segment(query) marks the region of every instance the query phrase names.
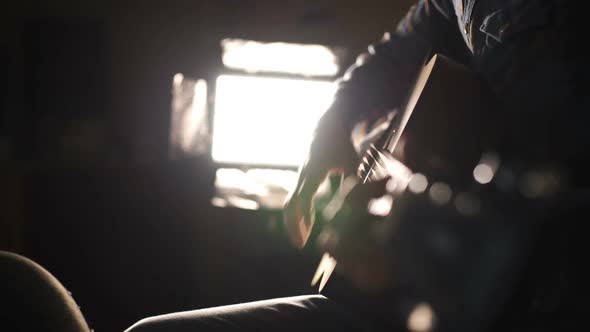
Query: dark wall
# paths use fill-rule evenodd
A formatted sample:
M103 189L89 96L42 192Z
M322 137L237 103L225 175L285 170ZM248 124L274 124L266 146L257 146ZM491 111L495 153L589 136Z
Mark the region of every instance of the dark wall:
M68 161L77 158L101 162L108 157L106 149L110 148L106 142L108 99L107 89L109 76L106 57L108 53L107 38L103 23L90 19L31 18L24 21L23 33L24 69L24 88L25 92L23 125L17 139L19 146L17 158L22 160L35 161L40 160L47 161L51 160Z
M213 78L219 68L219 40L230 37L330 44L347 47L355 55L368 44L379 39L384 31L391 30L411 1L370 0L361 2L349 0L329 0L317 1L301 0L279 1L264 0L138 1L98 1L89 3L64 0L46 2L26 0L14 3L0 14L0 35L4 64L7 69L5 79L13 88L9 98L11 126L18 127L19 140L16 144L17 156L33 160L62 159L87 159L98 153L116 161L154 161L166 155L168 113L170 102L169 90L173 75L178 72L197 77ZM30 123L30 116L46 109L77 114L98 113L88 124L45 116L37 126ZM85 142L73 147L61 141L70 141L72 135Z

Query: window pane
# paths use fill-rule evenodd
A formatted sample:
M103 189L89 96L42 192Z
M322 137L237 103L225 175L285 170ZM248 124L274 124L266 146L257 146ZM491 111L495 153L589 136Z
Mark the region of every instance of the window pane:
M215 161L228 163L291 166L298 166L307 149L310 137L317 121L331 103L335 89L335 84L331 82L232 75L223 75L217 78L216 88L212 156Z

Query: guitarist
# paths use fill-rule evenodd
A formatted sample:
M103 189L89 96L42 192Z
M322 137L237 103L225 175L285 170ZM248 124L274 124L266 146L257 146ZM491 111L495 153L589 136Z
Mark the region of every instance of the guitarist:
M386 34L382 40L360 56L341 81L334 104L319 123L307 158L300 170L298 185L285 204L286 225L293 246L304 247L308 238L315 218L313 197L318 185L330 174L354 174L359 163L357 151L349 138L361 123L368 128L384 116L386 111L400 107L424 59L433 50L459 60L483 77L504 106L496 111L502 125L495 128L498 141L496 150L506 164L519 165L511 172L525 174L527 169L552 169L568 180L571 192L582 192L586 184L584 165L590 139L579 124L586 123L588 102L577 87L586 78L577 67L582 60L572 44L576 21L571 4L560 1L431 0L418 2L401 22L394 34ZM566 207L541 209L536 213L553 215L553 220L534 223L540 219L538 215L523 213L513 205L530 207L531 202L508 203L503 212L530 219L534 225L529 230L535 246L527 260L514 296L510 300L512 313L499 315L505 320L502 329L514 328L518 325L563 329L562 324L576 325L569 314L564 314L574 284L574 266L565 266L572 253L564 248L574 226L560 211ZM390 264L377 254L387 250L376 246L374 239L357 234L341 234L332 227L318 237L320 250L330 252L338 261L338 271L366 293L386 293L392 278ZM370 195L358 195L348 201L359 220ZM426 211L428 203L413 199L414 209ZM378 183L358 192L382 191ZM406 206L403 218L417 218ZM442 219L439 209L431 208L434 219ZM547 196L571 197L559 191ZM456 91L456 98L465 98L461 91ZM503 193L495 193L501 201ZM496 199L492 193L487 199ZM417 154L421 151L405 151Z
M418 0L394 31L361 55L340 81L334 103L319 122L306 160L300 169L298 184L285 204L285 222L292 244L300 249L306 245L314 223L313 197L318 187L329 174L354 174L360 160L351 139L351 133L360 122L371 128L391 110L402 106L417 74L429 54L440 53L459 61L483 77L502 103L493 126L497 144L494 148L506 176L502 183L486 186L478 192L478 216L451 204L437 206L425 195L404 195L388 218L403 221L387 236L389 241L376 241L372 225L359 232L347 232L331 226L318 236L320 249L333 255L338 262L338 271L363 293L371 295L363 309L319 296L297 297L148 318L137 323L128 331L257 330L328 330L343 331L408 329L416 331L545 330L565 330L576 325L576 303L570 301L576 257L567 255L575 250L572 216L585 203L578 194L586 185L587 172L582 165L588 154L587 98L579 89L586 77L574 38L580 20L574 17L575 2L556 0ZM353 186L334 218L334 225L362 223L373 217L365 212L368 200L384 193L386 181ZM422 166L411 158L421 152L404 149L398 157L411 168ZM441 174L445 179L468 178L465 174ZM448 184L451 188L467 186L466 180ZM455 98L465 98L462 91L455 91ZM474 203L474 199L467 196L461 201ZM495 170L497 163L484 164ZM367 319L366 312L374 315L375 319Z

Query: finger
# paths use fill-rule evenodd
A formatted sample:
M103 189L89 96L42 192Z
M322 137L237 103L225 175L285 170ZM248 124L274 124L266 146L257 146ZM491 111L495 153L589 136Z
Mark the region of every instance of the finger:
M327 175L327 171L319 168L314 165L308 165L304 167L300 173L298 184L296 188L292 193L285 204L284 213L285 222L288 233L292 243L299 248L304 247L311 232L315 220L315 211L313 202L313 198L319 187Z
M303 210L300 205L296 202L292 200L285 207L283 211L284 223L288 236L291 242L295 247L299 248L303 248L307 240L307 236L308 230L303 227L307 224L302 221L304 214Z
M319 187L328 175L328 170L317 167L308 167L301 176L303 179L300 187L296 193L296 197L295 198L302 210L303 214L303 220L307 227L311 227L314 222L315 213L314 204L314 199Z

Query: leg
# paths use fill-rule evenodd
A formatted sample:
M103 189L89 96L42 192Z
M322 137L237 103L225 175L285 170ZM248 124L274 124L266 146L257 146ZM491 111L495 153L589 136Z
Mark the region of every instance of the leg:
M334 302L320 295L310 295L261 301L171 314L147 318L138 322L125 332L194 331L328 331L334 330L343 331L372 331L377 330L360 318L357 314Z

